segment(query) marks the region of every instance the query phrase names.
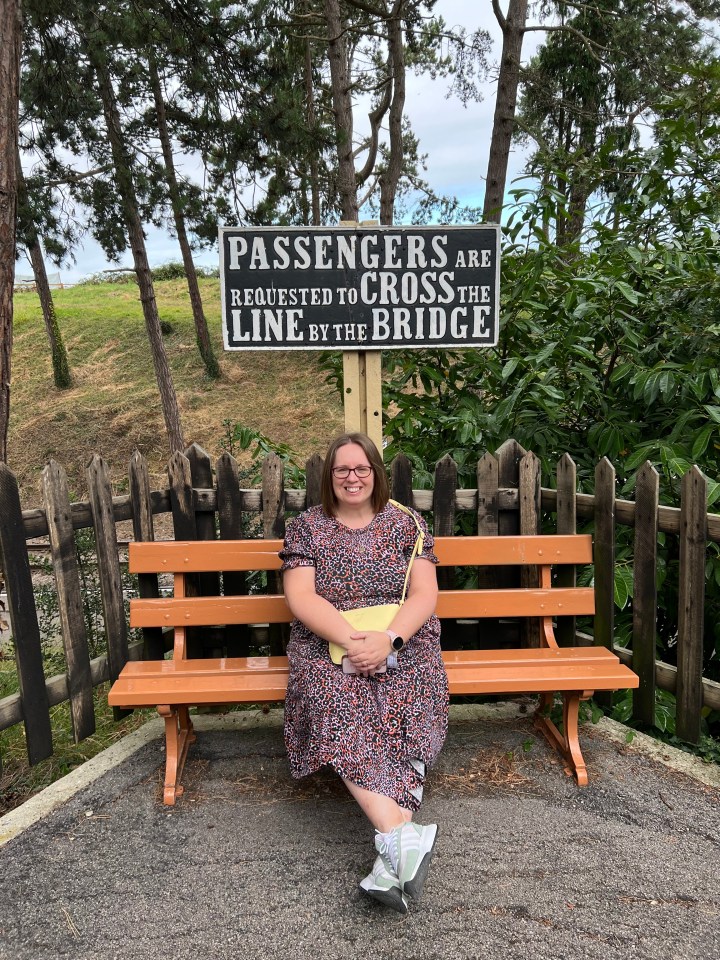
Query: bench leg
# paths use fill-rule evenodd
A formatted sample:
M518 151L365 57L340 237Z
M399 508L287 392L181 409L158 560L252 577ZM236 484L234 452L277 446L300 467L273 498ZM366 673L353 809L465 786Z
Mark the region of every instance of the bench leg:
M563 734L548 716L553 704L553 694L543 694L534 721L536 726L565 760L568 765L568 773L575 776L578 786L586 786L588 782L587 768L580 748L578 724L580 701L592 697L592 691L568 692L563 694Z
M180 782L189 746L196 739L187 706L176 706L161 705L156 708L165 721L166 756L166 767L163 799L165 805L174 805L177 798L181 796L184 788L180 784Z

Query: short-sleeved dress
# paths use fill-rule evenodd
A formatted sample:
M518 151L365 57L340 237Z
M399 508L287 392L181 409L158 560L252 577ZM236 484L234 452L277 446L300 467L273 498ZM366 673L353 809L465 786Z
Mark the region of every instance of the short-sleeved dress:
M292 625L288 652L290 673L285 705L285 739L292 775L301 778L329 764L342 777L366 789L392 797L405 809L417 810L422 795L423 765L430 765L440 751L446 735L448 711L448 684L440 649L440 622L433 614L399 653L397 667L372 677L345 674L329 657L328 643L296 620ZM312 507L289 523L282 553L283 570L304 566L315 567L315 591L341 610L400 601L409 558L417 539L417 528L412 518L389 503L365 528L354 531L325 514L321 507ZM416 515L426 534L422 557L436 563L433 541L421 516Z

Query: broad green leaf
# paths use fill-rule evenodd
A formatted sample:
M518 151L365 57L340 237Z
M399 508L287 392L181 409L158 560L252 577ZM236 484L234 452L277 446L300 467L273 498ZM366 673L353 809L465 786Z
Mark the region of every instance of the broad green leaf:
M614 286L629 302L635 305L639 302L639 299L637 291L624 281L616 280Z
M718 431L711 425L707 425L697 436L693 443L691 451L691 458L695 463L704 455L712 435Z
M502 372L502 380L505 381L509 378L517 367L520 361L520 358L512 358L503 365Z
M616 606L621 610L623 610L632 596L633 590L633 571L631 565L615 566L614 579L614 601Z

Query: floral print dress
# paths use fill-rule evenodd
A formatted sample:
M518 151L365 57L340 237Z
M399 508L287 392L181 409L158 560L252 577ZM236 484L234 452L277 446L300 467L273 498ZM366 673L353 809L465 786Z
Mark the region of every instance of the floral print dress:
M372 677L345 674L329 657L328 643L294 620L288 651L290 673L285 705L285 740L293 777L303 777L329 764L342 777L370 791L389 796L406 809L417 810L422 794L424 765L430 765L442 747L447 730L448 686L440 649L440 622L433 614L399 653L397 667ZM289 523L281 556L284 570L304 566L315 567L315 591L341 610L400 601L408 562L417 539L417 528L412 518L389 503L366 527L355 531L326 515L320 506L311 508ZM421 516L416 515L426 537L421 558L437 563L433 550L434 543Z

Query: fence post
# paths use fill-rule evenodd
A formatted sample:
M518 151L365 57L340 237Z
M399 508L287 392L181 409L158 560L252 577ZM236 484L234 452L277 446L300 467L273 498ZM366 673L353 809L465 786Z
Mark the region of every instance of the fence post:
M178 540L194 540L198 539L193 499L191 470L188 458L177 450L171 457L168 463L168 473L170 485L170 497L173 520L174 538Z
M681 493L681 519L678 630L676 732L681 739L695 743L699 741L703 692L702 687L705 563L707 532L707 482L699 468L695 466L682 478Z
M240 494L238 465L234 457L226 452L220 456L216 463L217 504L220 538L224 540L243 539L242 505ZM225 593L236 593L232 590L227 590L227 579L231 574L223 574L223 580L226 587Z
M40 636L18 487L16 478L4 463L0 463L0 549L11 623L15 645L15 656L21 696L29 764L36 764L52 755L53 750L48 698L44 678Z
M502 444L495 454L498 464L498 488L518 489L519 483L519 465L526 451L515 439L509 439ZM516 535L519 531L519 510L500 510L498 518L498 535ZM507 586L517 585L518 577L507 571L509 581L500 585Z
M189 462L193 489L214 489L215 485L210 457L205 450L194 442L185 452ZM214 512L197 510L197 503L193 497L193 507L196 517L197 538L203 540L212 540L216 538Z
M576 466L569 454L565 453L557 463L556 472L557 487L556 522L556 532L560 535L573 534L577 533L576 500L577 483L576 478ZM556 638L560 646L574 646L576 642L576 617L558 617L556 633ZM576 569L574 565L561 565L556 570L557 586L573 588L576 584Z
M138 450L134 450L129 466L129 487L132 509L133 536L136 542L146 542L155 540L149 477L147 463ZM164 649L162 628L152 627L142 629L144 645L143 654L144 659L157 660L164 658ZM138 574L138 596L145 599L153 599L159 597L158 574Z
M438 462L435 469L433 491L433 532L435 536L454 536L455 530L457 475L457 465L448 453ZM444 648L453 649L458 639L457 621L453 619L441 619L441 627ZM442 567L437 571L438 583L441 589L451 589L455 582L455 570L450 567Z
M518 482L519 492L519 531L521 535L537 535L539 530L541 485L540 462L533 452L528 452L520 461ZM540 621L535 618L526 618L522 625L522 638L523 646L532 647L539 647L541 642L540 635ZM520 578L521 585L528 588L539 586L538 570L536 566L522 567Z
M594 506L595 522L594 552L595 590L596 605L595 622L595 644L605 646L612 651L614 643L614 575L615 553L615 468L605 456L598 464L595 471L595 502Z
M498 499L500 495L500 490L517 490L519 486L519 464L526 451L515 439L509 439L502 444L495 453L498 465ZM498 535L517 535L519 531L519 509L502 509L498 501ZM499 588L514 588L520 584L520 569L516 567L503 567L493 570L494 587ZM518 624L498 621L499 634L504 636L504 644L518 645L521 641Z
M412 467L410 461L404 454L400 453L393 460L391 464L391 493L393 498L405 506L414 507L412 484Z
M498 460L487 451L477 462L476 471L477 495L477 535L482 536L498 536L499 499ZM495 567L478 567L478 588L492 589L498 586ZM496 623L494 633L498 632Z
M111 481L107 463L99 455L94 455L87 468L87 480L95 535L97 559L107 644L109 678L113 683L128 659L128 639L115 523L113 510ZM114 708L114 715L117 720L130 711Z
M210 457L198 444L194 443L185 451L189 463L193 493L192 507L195 514L195 527L198 540L215 540L216 536L214 512L198 511L194 489L213 489L215 485ZM217 596L220 592L220 580L219 573L213 572L200 573L198 577L200 596Z
M322 457L315 453L311 458L306 461L306 508L321 504L321 485L324 462Z
M191 467L187 456L179 451L175 451L168 462L168 475L170 486L170 498L173 521L174 539L181 541L193 541L198 539L192 484ZM191 658L202 658L207 655L206 648L207 633L190 627L186 634L187 656ZM186 596L198 596L200 592L199 575L193 573L185 578Z
M240 489L238 463L227 451L216 461L217 507L220 539L225 540L243 539L242 507ZM249 656L249 642L250 632L247 625L234 624L225 626L225 642L228 656ZM223 591L224 596L238 596L247 594L248 590L246 575L239 571L224 571L222 575Z
M284 492L284 462L273 452L265 457L262 467L262 503L263 535L264 539L285 538ZM271 624L269 630L271 655L280 655L284 654L289 632L286 624ZM281 581L279 572L268 572L268 589L275 593L281 593Z
M530 451L522 459L519 466L518 484L519 490L519 531L521 535L537 535L539 530L540 514L540 496L541 492L540 475L540 463L537 457Z
M499 509L498 504L499 470L498 460L487 451L477 462L477 476L478 499L477 510L477 525L478 535L485 536L498 536Z
M640 687L633 691L633 720L652 726L655 720L656 663L657 571L657 538L659 491L659 475L651 463L647 461L637 473L635 491L635 524L634 557L632 667L640 679Z
M93 698L93 689L86 627L83 615L82 594L66 473L55 460L50 460L42 472L43 493L56 589L60 622L67 668L67 679L74 741L77 743L94 733L96 729Z
M457 488L457 466L448 453L436 464L433 494L433 531L436 536L453 536L455 532L454 528L456 511L455 500Z

